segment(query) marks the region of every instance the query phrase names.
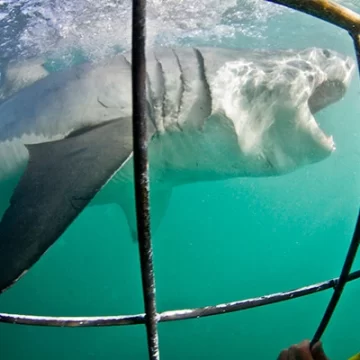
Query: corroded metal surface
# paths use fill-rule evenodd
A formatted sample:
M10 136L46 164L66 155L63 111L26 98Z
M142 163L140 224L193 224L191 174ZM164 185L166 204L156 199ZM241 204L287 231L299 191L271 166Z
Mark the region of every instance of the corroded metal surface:
M335 25L348 31L352 33L360 33L360 15L332 1L324 0L264 0L269 2L285 6L313 16Z

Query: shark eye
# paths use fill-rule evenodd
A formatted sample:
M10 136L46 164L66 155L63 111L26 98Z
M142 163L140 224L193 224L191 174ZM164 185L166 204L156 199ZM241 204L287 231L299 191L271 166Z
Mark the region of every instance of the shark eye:
M323 50L323 54L326 58L330 58L331 57L331 53L327 50L325 49Z

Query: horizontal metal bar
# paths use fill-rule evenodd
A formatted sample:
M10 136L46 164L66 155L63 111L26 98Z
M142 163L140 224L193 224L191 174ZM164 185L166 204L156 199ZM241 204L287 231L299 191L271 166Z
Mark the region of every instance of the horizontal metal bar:
M161 322L190 319L244 310L293 299L319 292L335 287L338 282L339 278L335 278L330 280L300 288L292 291L276 293L259 297L211 306L199 308L168 311L163 312L159 314L159 321ZM64 327L84 327L111 326L130 325L145 324L145 314L119 316L79 317L51 317L0 313L0 322L14 324L41 326ZM360 278L360 269L350 274L347 280L348 282Z
M266 1L284 6L310 15L318 18L332 24L344 29L352 33L354 32L356 33L360 32L360 16L356 13L347 8L329 0L264 0Z

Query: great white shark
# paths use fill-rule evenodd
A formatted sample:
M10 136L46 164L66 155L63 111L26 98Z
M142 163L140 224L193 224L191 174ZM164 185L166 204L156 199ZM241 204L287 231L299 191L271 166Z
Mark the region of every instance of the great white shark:
M166 211L173 187L199 181L211 181L240 177L259 177L278 176L326 159L335 149L334 138L325 134L314 118L314 114L343 97L349 85L355 64L351 58L330 50L317 48L272 51L211 48L171 48L159 47L147 51L147 107L148 147L150 163L150 185L152 200L152 231L156 229ZM134 237L136 239L133 180L132 147L131 55L126 52L100 62L81 64L59 72L48 73L38 60L9 68L4 71L1 90L0 122L0 293L8 288L35 263L63 233L88 204L118 203L123 209Z

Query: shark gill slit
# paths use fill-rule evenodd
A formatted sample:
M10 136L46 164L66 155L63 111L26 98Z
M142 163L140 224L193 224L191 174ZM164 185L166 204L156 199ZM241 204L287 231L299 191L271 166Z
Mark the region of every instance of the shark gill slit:
M199 68L199 77L203 84L203 86L206 92L205 96L207 99L207 103L209 104L209 108L207 110L207 116L210 116L212 111L212 96L210 87L206 74L205 61L203 56L201 52L196 48L194 48L194 50L197 60Z
M162 127L164 130L165 118L165 107L166 91L165 76L163 68L161 63L154 52L154 57L157 63L157 67L161 81L161 85L160 88L162 89L161 96L161 117Z
M156 64L155 69L154 80L147 71L147 75L149 78L149 86L151 90L150 96L152 97L152 104L155 124L155 128L157 132L162 132L164 124L163 119L163 109L164 87L164 82L161 65L156 56L154 52L153 54Z
M180 92L178 95L177 105L178 109L177 114L177 119L176 123L178 128L182 131L184 130L182 128L178 121L179 119L180 113L182 109L183 105L183 100L185 88L185 78L183 69L179 58L175 50L173 48L172 51L176 59L180 72L180 82L181 86L180 88Z
M149 92L149 96L147 96L146 104L147 112L148 117L149 117L153 124L156 129L156 122L154 118L154 114L153 109L154 109L153 104L153 93L152 93L150 80L147 72L146 74L146 84ZM126 64L130 67L129 68L130 73L132 73L132 64L126 57L122 55Z

